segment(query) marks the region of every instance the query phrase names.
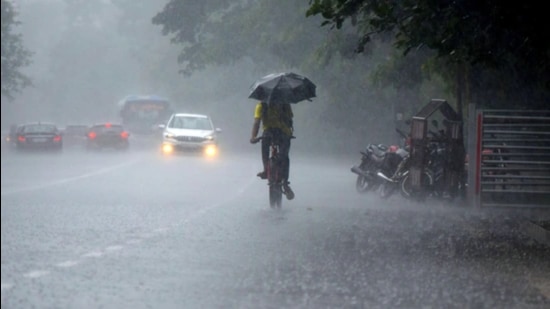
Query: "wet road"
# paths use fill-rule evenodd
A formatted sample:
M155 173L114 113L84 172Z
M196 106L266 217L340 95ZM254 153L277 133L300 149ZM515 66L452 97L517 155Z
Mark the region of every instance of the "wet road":
M517 232L518 224L504 215L494 216L431 203L422 205L406 202L397 196L383 202L374 195L361 195L355 192L353 175L349 170L355 159L311 158L296 154L292 156L291 171L295 200L283 202L283 209L278 211L269 209L266 184L256 177L260 162L256 152L246 154L224 153L215 160L188 156L162 157L155 151L140 149L122 153L111 152L90 154L77 151L66 151L59 155L19 155L3 152L1 164L1 278L2 308L550 308L550 248L528 242Z

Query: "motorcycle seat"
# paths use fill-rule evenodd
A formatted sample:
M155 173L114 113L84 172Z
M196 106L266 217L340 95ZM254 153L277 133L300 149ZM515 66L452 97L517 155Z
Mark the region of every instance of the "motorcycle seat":
M377 163L380 163L380 165L383 161L384 163L385 155L386 154L382 154L382 156L379 156L374 153L371 153L370 157L371 159L372 160Z

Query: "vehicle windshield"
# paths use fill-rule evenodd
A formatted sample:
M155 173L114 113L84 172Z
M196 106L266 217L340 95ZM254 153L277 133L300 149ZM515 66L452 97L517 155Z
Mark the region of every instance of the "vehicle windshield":
M98 133L120 133L124 131L123 127L120 125L99 125L97 126L93 126L91 130L92 131Z
M209 119L205 117L185 116L177 116L172 119L168 126L170 128L184 129L207 130L212 130L212 125Z
M36 124L38 125L26 125L21 128L21 133L55 133L57 130L56 126L52 125Z

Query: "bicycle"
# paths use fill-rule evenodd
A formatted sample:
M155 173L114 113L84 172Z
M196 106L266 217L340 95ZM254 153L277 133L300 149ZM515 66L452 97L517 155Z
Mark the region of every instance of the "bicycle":
M288 200L294 198L294 193L289 189L287 192L283 177L283 166L282 159L279 154L280 142L280 134L271 134L271 140L269 156L267 168L267 177L269 189L269 200L271 208L281 208L282 204L282 198L283 194L287 196ZM261 141L265 136L257 137L257 141ZM291 140L296 137L291 136Z

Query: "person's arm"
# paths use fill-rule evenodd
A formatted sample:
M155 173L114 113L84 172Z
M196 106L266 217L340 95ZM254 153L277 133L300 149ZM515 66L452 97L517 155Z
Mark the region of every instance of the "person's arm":
M254 144L258 142L257 136L259 132L262 114L262 104L261 102L256 105L254 112L254 121L251 134L250 143Z
M257 136L259 132L260 125L261 119L259 118L254 118L254 121L251 134L250 143L252 143L253 144L258 142Z

